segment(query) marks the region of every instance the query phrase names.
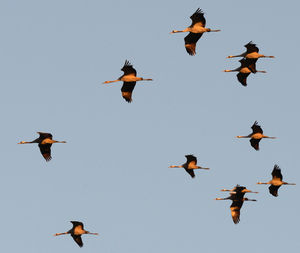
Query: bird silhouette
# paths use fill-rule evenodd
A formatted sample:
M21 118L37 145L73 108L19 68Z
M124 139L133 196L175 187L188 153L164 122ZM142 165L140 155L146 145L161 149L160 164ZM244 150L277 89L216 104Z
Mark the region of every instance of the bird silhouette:
M36 139L30 142L22 141L17 144L25 144L38 143L39 148L42 155L47 162L51 160L52 159L51 154L51 147L53 143L66 143L66 141L57 141L52 139L52 135L51 133L37 132L39 135L40 136Z
M122 76L115 80L111 81L105 81L104 84L112 83L114 82L123 81L123 85L121 89L122 95L122 96L128 103L132 102L132 93L136 84L137 81L152 81L152 79L146 79L141 77L137 77L136 75L137 73L130 62L126 60L124 65L121 70L122 71L125 73Z
M266 73L266 71L261 70L257 70L256 67L255 62L251 61L247 59L244 58L240 60L239 61L241 65L241 66L235 69L231 70L224 70L224 72L240 72L237 74L237 78L240 83L244 86L247 86L247 77L252 73L258 73L256 72L262 73Z
M256 183L259 184L270 184L269 189L270 194L276 197L278 196L278 189L283 185L295 185L295 183L289 183L282 181L283 177L281 173L281 170L279 166L275 164L272 173L272 180L269 181L265 183L261 182Z
M225 198L217 198L214 200L231 200L232 202L231 206L230 207L232 219L235 224L238 224L240 221L240 211L243 205L244 201L257 201L254 199L249 199L244 197L245 193L250 193L248 192L257 193L249 190L246 187L238 185L231 190L223 189L220 191L230 191L230 196Z
M80 247L84 246L82 240L81 235L86 234L98 235L98 233L92 233L88 231L84 230L84 226L82 222L76 221L70 221L73 225L73 226L69 231L61 233L57 233L53 235L56 236L68 234L70 234L74 240L78 245Z
M255 121L251 128L252 128L252 133L246 136L235 136L238 138L250 138L250 143L253 148L258 151L259 149L259 143L262 138L267 138L274 139L277 137L272 137L264 135L263 132L263 131L260 125L259 126L257 121Z
M190 32L189 33L184 39L185 43L185 48L188 54L191 55L195 55L196 53L196 44L197 42L205 32L218 32L221 30L214 30L205 27L206 23L206 20L203 12L199 7L191 17L190 17L192 21L192 24L188 27L183 30L174 30L170 33Z
M197 166L197 158L193 155L187 155L185 156L187 160L186 163L183 164L178 166L179 165L172 165L168 167L171 168L184 168L187 173L193 178L195 177L194 170L195 169L204 169L208 170L210 168L206 168L199 166Z

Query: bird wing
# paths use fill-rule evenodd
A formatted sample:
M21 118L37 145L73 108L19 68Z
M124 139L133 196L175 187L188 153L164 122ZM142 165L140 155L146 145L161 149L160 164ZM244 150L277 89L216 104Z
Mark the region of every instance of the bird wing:
M73 228L78 227L82 227L80 228L84 229L84 226L82 222L76 221L69 221L73 224Z
M278 189L281 187L279 186L270 185L269 188L269 190L270 194L271 194L276 197L278 196Z
M257 59L247 59L248 63L248 66L247 66L250 70L251 72L255 74L257 72L256 67L256 65Z
M263 131L260 125L259 126L257 121L255 121L251 128L252 128L253 132L253 135L255 133L259 133L263 134Z
M256 52L258 53L259 51L258 46L257 48L256 44L254 44L251 40L250 42L245 45L245 46L247 50L247 54L249 53Z
M71 235L74 240L79 246L80 247L84 246L83 245L82 238L81 240L81 235L77 235L71 234Z
M132 93L134 89L136 82L123 82L123 85L121 89L122 95L125 100L129 103L132 101Z
M282 181L283 177L281 173L281 170L279 166L278 165L274 165L274 170L273 168L272 175L273 179L280 179L278 180Z
M38 138L42 139L46 139L47 138L52 139L52 137L53 137L51 133L38 132L38 134L41 136Z
M191 17L190 17L192 21L192 23L190 27L191 27L197 23L201 23L201 24L204 28L206 24L206 21L204 17L204 14L200 8L199 7Z
M185 46L186 50L187 51L189 55L195 55L196 53L196 44L197 42L201 37L203 33L190 33L184 38L185 42Z
M236 200L234 201L233 201L230 207L231 211L232 219L235 224L238 224L240 220L240 210L243 204L243 200Z
M255 150L259 150L259 143L261 139L255 139L251 138L250 141L251 145Z
M51 148L52 144L50 143L43 144L39 143L38 145L41 153L44 158L47 162L51 160L52 159L51 154Z
M234 199L237 200L241 199L243 198L245 194L244 189L245 191L246 187L238 185L234 188L235 195L234 193Z
M244 86L247 86L247 77L251 74L249 73L243 73L239 72L237 75L237 78L240 83Z
M195 176L193 169L186 169L185 167L185 170L193 179Z
M187 155L185 156L187 160L187 164L192 163L190 162L195 162L193 163L197 164L197 158L193 155Z
M133 67L131 63L127 60L126 60L124 65L121 70L124 72L124 75L132 75L136 76L137 72L136 71Z

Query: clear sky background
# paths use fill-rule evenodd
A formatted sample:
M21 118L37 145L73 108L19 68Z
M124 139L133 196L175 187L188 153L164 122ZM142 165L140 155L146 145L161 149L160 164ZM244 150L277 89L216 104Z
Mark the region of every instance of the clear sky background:
M300 123L299 116L299 3L295 1L170 1L120 1L61 0L43 1L2 1L0 3L0 56L1 169L0 183L1 201L1 252L48 253L58 252L147 253L170 252L174 253L223 252L238 250L246 253L296 251L300 248L299 237L300 189L299 134ZM266 70L268 74L249 75L247 88L239 84L234 73L223 73L223 69L233 69L239 66L238 59L225 59L228 55L242 53L250 40L257 44L262 54L275 55L276 59L260 59L256 69ZM222 32L204 34L197 44L197 55L191 58L184 49L184 34L168 34L174 29L183 29L191 24L190 17L198 7L204 9L207 26ZM122 75L121 69L126 59L132 62L140 77L153 78L154 82L139 82L133 93L133 102L129 105L121 96L121 83L103 86L102 81L115 79ZM245 203L241 211L241 222L236 226L232 221L229 208L231 201L215 201L214 198L229 196L219 190L223 188L233 188L237 183L259 192L248 196L259 201ZM68 143L52 145L52 159L48 164L40 154L37 145L16 145L21 140L31 141L38 137L37 131L51 132L55 140L64 140ZM99 232L100 236L83 236L84 246L81 250L69 236L53 237L54 233L68 231L72 226L70 220L83 221L88 231ZM281 167L284 180L298 185L281 187L277 198L270 195L267 186L255 185L259 181L269 181L275 162ZM276 140L262 140L258 153L250 145L248 139L236 139L235 135L248 135L255 120L261 125L266 135L277 136ZM169 165L185 163L185 154L197 155L199 165L212 168L208 171L197 170L194 180L182 169L169 169Z

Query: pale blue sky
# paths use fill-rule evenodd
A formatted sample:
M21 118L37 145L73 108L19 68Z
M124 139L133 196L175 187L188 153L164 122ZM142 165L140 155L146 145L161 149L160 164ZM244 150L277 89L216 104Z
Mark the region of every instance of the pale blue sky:
M289 250L294 253L300 246L298 235L300 205L298 200L300 179L299 144L299 85L298 81L299 5L298 1L273 2L269 1L180 1L120 1L58 0L48 1L4 1L0 1L0 62L1 76L0 109L2 126L0 183L2 228L0 232L2 252L46 253L55 252L149 253L170 252L174 253L227 252L238 249L246 253L269 251L276 253ZM238 54L244 51L243 45L252 40L264 55L275 55L276 59L260 59L256 67L268 73L249 76L246 89L239 84L234 73L222 73L223 69L233 69L239 66L237 59L224 59L231 54ZM189 18L198 7L204 9L207 27L223 30L218 33L204 34L197 44L197 55L191 58L184 49L184 34L168 34L174 29L183 29L191 23ZM238 183L261 193L247 196L259 201L243 204L240 225L233 224L230 214L230 202L216 202L214 198L228 196L218 190L232 187ZM121 83L102 85L103 81L117 78L126 59L132 62L140 77L153 78L154 82L141 82L136 85L131 104L126 103L121 96ZM16 145L20 140L35 140L37 131L51 132L56 140L66 140L67 144L52 145L53 159L48 163L42 158L36 145ZM53 237L53 233L68 231L71 227L70 219L84 221L87 230L100 233L99 237L83 236L84 246L81 250L69 236ZM281 187L278 199L270 195L266 186L255 185L259 181L269 181L275 162L281 167L284 179L299 185ZM256 152L246 139L236 139L235 135L248 135L255 120L262 126L265 134L279 137L275 140L261 140L261 151ZM170 164L182 164L189 153L197 155L199 165L210 167L210 171L196 171L196 178L192 179L182 169L168 169Z

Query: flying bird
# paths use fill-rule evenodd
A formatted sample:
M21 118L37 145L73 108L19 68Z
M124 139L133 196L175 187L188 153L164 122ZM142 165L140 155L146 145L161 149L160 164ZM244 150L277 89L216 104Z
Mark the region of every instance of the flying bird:
M187 155L185 156L187 160L186 163L183 164L179 166L175 165L172 165L168 167L171 168L184 168L189 175L193 178L195 177L194 170L195 169L204 169L208 170L210 168L206 168L198 166L197 165L197 158L193 155Z
M30 142L22 141L17 144L23 144L38 143L39 148L42 155L47 162L51 160L52 159L51 154L51 147L53 143L66 143L66 141L57 141L52 139L52 135L51 133L37 132L39 135L40 136L36 139Z
M289 183L282 181L283 177L281 173L281 170L279 166L275 164L272 173L272 180L271 180L268 182L267 183L259 182L256 184L270 184L269 189L270 194L276 197L278 196L278 189L279 189L281 185L295 185L295 183Z
M226 191L231 192L229 193L233 195L233 197L238 198L243 198L246 192L247 193L257 193L259 192L255 192L250 190L243 186L237 185L232 189L223 189L220 191Z
M247 59L244 58L240 60L239 61L241 65L241 66L235 69L231 70L224 70L224 72L240 72L237 74L237 78L240 83L244 86L247 86L247 78L250 74L251 73L255 73L259 72L262 73L266 73L266 71L256 70L256 67L255 62L253 62Z
M98 233L92 233L88 231L84 230L84 226L82 222L76 221L70 221L73 225L72 229L69 230L69 231L62 233L57 233L53 235L56 236L68 234L70 234L76 243L81 247L83 246L83 241L82 243L81 235L86 234L98 235Z
M276 58L273 56L267 56L259 53L259 48L251 41L245 45L243 46L246 47L246 52L243 53L239 55L231 55L226 58L243 57L247 59L251 59L256 60L260 58Z
M192 24L188 27L183 30L179 31L180 30L174 30L170 33L189 32L189 34L184 38L185 42L185 46L186 50L189 55L195 55L196 53L196 44L197 42L205 32L218 32L221 30L214 30L205 27L206 23L206 19L204 18L204 14L200 8L199 7L191 17L190 17L192 21Z
M250 143L253 148L258 151L259 149L259 143L262 138L267 138L274 139L277 137L270 137L263 134L263 131L260 125L259 126L257 121L255 121L251 128L252 128L252 133L246 136L235 136L238 138L250 138Z
M226 198L216 198L216 200L232 200L232 202L231 207L230 205L232 219L235 224L238 224L240 220L240 210L245 200L246 201L255 201L257 200L253 199L244 198L245 193L248 192L256 193L258 192L253 192L247 189L245 188L247 187L237 185L236 187L231 190L224 189L221 191L230 191L230 196Z
M136 75L137 73L130 62L126 60L124 65L122 69L120 70L124 72L124 73L122 76L115 80L111 81L105 81L104 84L112 83L114 82L123 81L123 85L121 89L122 95L122 96L128 103L132 102L132 93L136 84L137 81L152 81L152 79L146 79L141 77L137 77Z

